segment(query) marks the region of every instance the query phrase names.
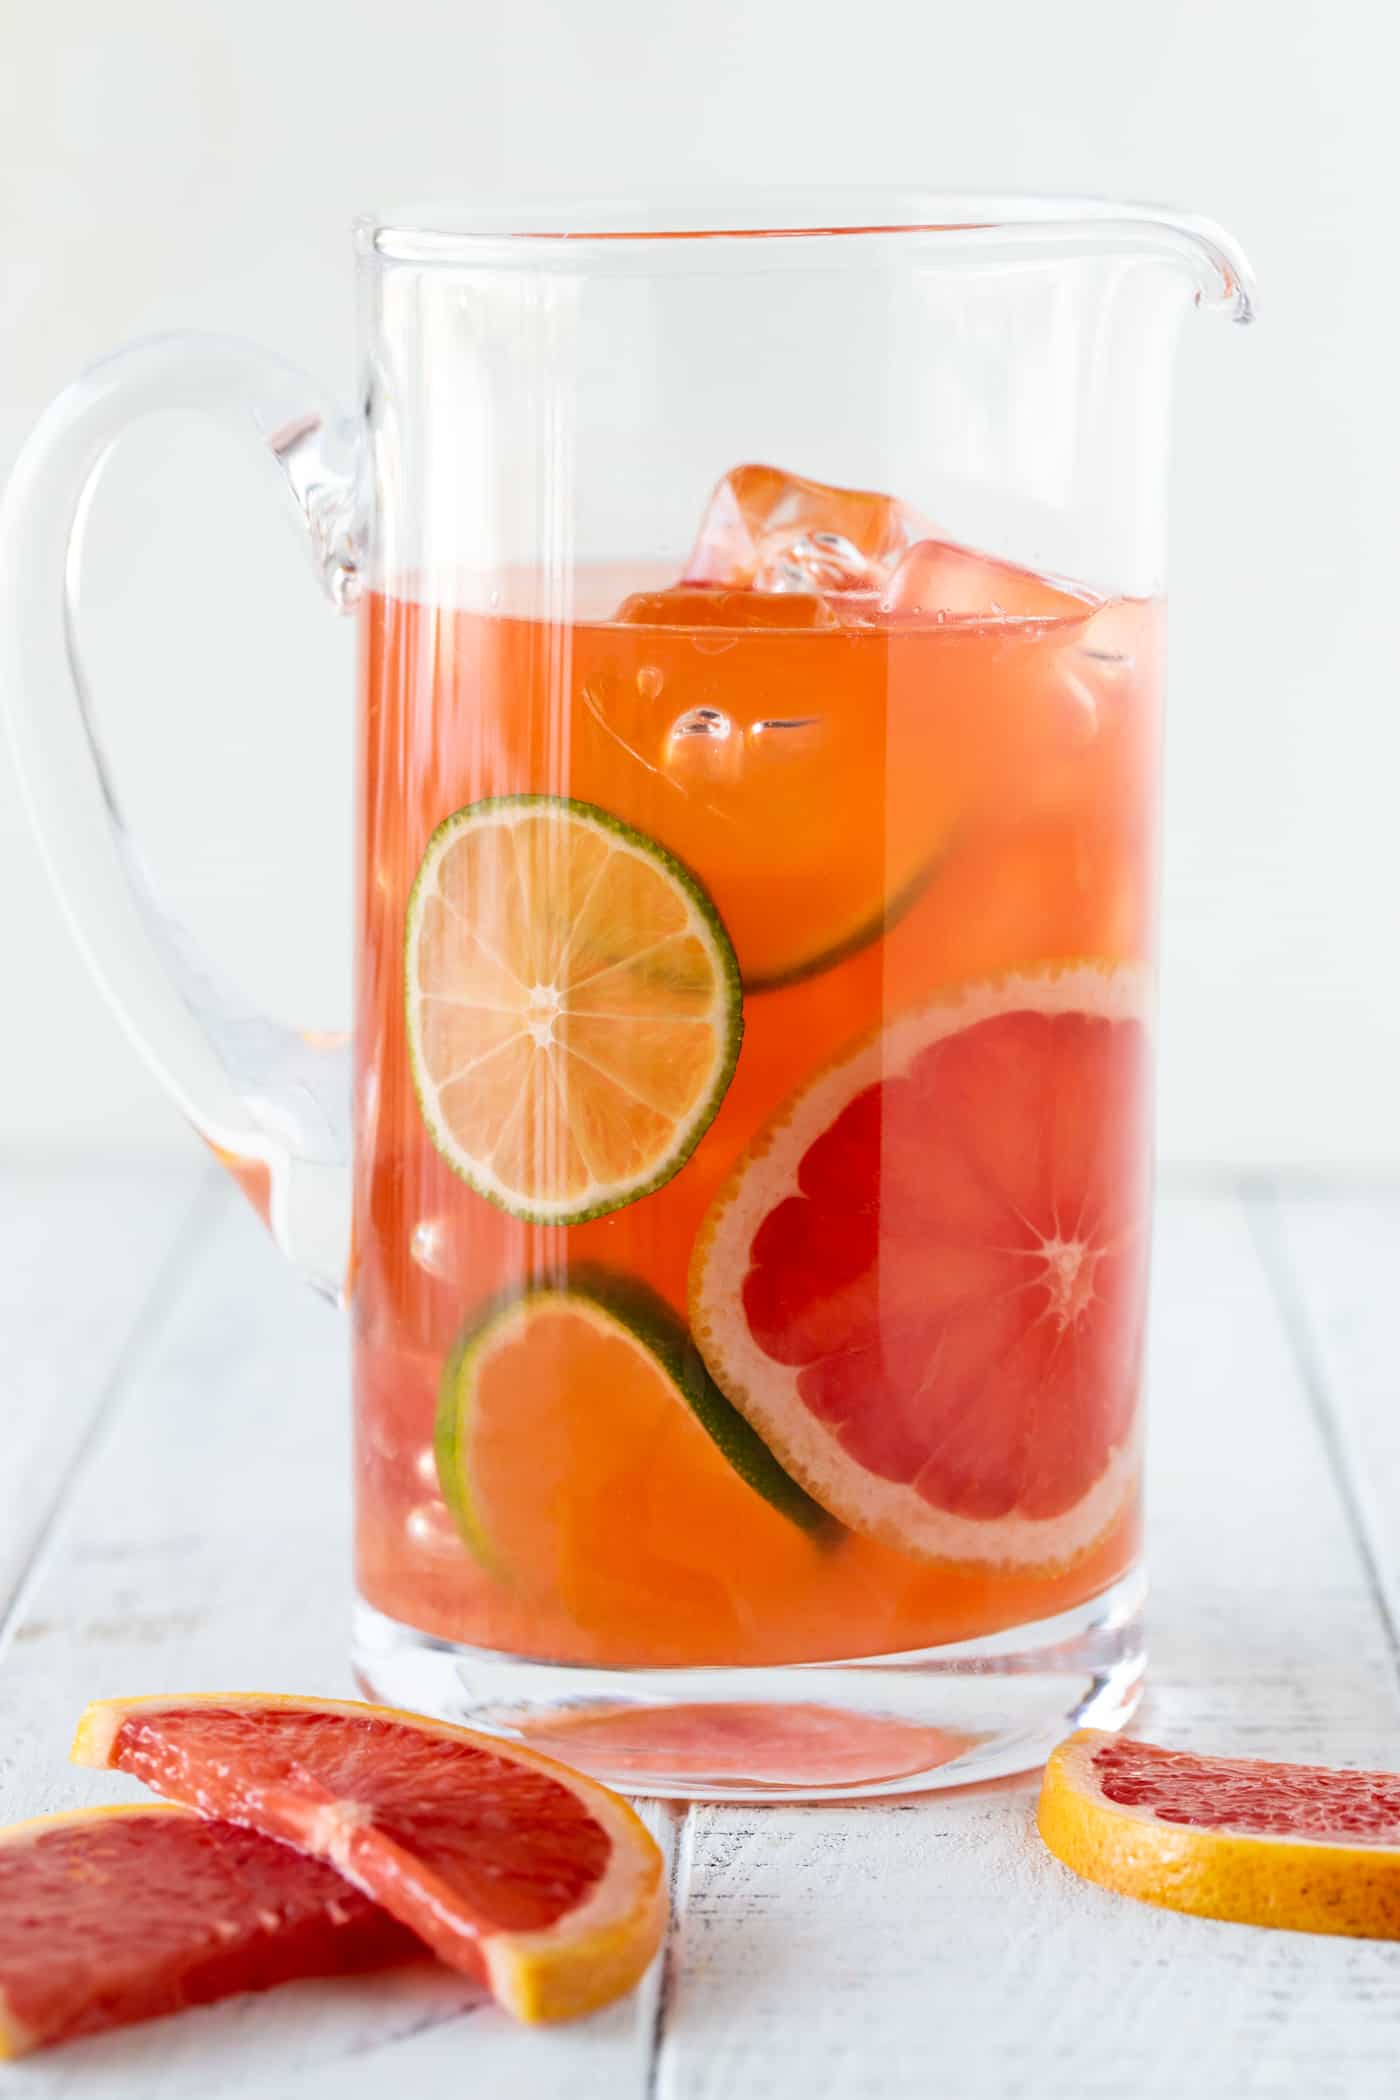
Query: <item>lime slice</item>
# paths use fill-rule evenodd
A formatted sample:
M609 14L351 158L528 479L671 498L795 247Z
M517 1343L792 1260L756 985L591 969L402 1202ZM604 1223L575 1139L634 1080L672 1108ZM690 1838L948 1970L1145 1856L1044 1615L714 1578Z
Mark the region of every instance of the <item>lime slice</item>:
M537 1223L572 1224L607 1214L660 1187L680 1169L708 1128L730 1083L743 1034L738 968L723 924L701 886L665 849L593 805L533 794L482 801L450 815L430 839L409 898L405 956L406 1018L413 1076L425 1124L441 1156L480 1194L515 1215Z
M646 1502L664 1512L674 1552L683 1553L692 1538L706 1557L724 1552L762 1502L813 1537L835 1532L833 1521L779 1465L757 1434L716 1387L682 1321L662 1299L641 1283L589 1269L572 1273L565 1284L534 1286L493 1302L465 1334L446 1368L440 1390L434 1449L441 1489L468 1547L491 1570L526 1589L549 1592L591 1622L604 1589L633 1590L632 1610L642 1609L645 1516L632 1475L644 1476Z

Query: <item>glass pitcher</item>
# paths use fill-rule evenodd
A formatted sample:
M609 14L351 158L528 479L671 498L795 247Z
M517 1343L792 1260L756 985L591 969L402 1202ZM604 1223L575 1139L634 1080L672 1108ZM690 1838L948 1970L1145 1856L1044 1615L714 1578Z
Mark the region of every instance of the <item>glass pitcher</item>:
M356 1675L371 1695L522 1738L642 1792L756 1797L907 1791L1025 1767L1074 1723L1121 1723L1142 1682L1141 1389L1149 1246L1154 943L1169 377L1178 319L1192 303L1249 319L1247 267L1217 228L1149 209L1056 199L768 194L724 205L407 211L358 223L363 396L342 414L301 373L243 343L188 335L144 342L100 365L50 407L14 471L3 513L4 681L32 813L78 938L134 1038L310 1282L349 1306L355 1332ZM76 654L75 551L97 462L137 417L184 407L248 434L300 509L329 595L360 627L357 1009L350 1051L249 1013L160 909L123 823Z

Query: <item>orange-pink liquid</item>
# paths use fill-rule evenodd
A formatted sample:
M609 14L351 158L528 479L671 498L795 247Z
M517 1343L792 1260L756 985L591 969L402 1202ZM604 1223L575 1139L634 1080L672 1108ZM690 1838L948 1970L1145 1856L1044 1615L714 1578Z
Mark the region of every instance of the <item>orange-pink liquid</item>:
M746 1146L802 1084L859 1038L969 980L1080 958L1111 965L1153 960L1161 608L1132 600L1047 620L878 618L856 625L803 626L790 601L679 590L637 602L629 619L549 623L372 594L362 614L361 770L364 819L359 960L355 1255L358 1576L365 1598L389 1616L442 1637L538 1657L609 1664L761 1663L905 1651L1043 1618L1095 1595L1132 1564L1139 1526L1135 1494L1088 1549L1044 1567L929 1560L853 1530L817 1543L730 1473L681 1411L663 1449L627 1449L627 1414L604 1389L589 1397L596 1438L568 1491L569 1577L550 1595L484 1566L454 1524L434 1473L433 1430L439 1383L458 1336L495 1294L583 1261L646 1282L685 1319L691 1254L712 1202ZM601 806L673 852L707 888L731 936L746 982L743 1055L714 1122L677 1178L631 1206L577 1227L535 1225L505 1214L454 1176L425 1131L407 1060L402 975L407 896L429 837L448 814L483 798L524 792L571 796ZM709 711L726 731L677 735L677 725ZM539 1513L557 1564L559 1506ZM1146 1116L1132 1143L1147 1157Z

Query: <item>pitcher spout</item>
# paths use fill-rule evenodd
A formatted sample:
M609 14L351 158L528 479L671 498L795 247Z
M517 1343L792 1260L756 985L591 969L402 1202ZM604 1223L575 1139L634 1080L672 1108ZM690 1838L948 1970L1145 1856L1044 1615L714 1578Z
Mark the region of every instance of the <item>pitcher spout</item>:
M1155 248L1184 267L1193 282L1195 303L1202 308L1219 312L1236 324L1247 325L1255 319L1255 288L1253 271L1241 247L1225 229L1210 219L1147 206L1119 226L1129 244Z
M1254 275L1245 254L1232 235L1214 220L1156 205L1088 198L962 199L965 215L945 222L947 230L982 235L997 243L1025 251L1074 256L1090 255L1135 257L1156 262L1188 283L1195 306L1220 313L1236 323L1247 324L1255 318ZM978 218L977 205L985 206L985 217Z

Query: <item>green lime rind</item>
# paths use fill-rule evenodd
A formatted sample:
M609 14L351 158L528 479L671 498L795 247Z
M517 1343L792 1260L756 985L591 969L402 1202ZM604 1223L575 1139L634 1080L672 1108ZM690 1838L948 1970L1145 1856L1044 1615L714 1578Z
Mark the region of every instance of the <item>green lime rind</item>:
M919 869L899 891L866 920L833 945L777 971L761 975L745 975L743 981L745 992L760 995L804 983L833 969L888 935L926 892L945 856L941 851Z
M440 1489L454 1522L473 1557L491 1573L504 1578L506 1573L498 1564L489 1539L477 1517L468 1487L463 1455L463 1440L469 1396L484 1342L491 1340L489 1325L462 1339L447 1360L440 1383L434 1429L434 1457Z
M712 1123L733 1078L744 1034L742 981L734 948L719 912L701 883L668 849L601 807L578 799L534 792L481 799L450 814L433 831L412 884L405 915L403 979L406 1034L412 1080L424 1124L436 1150L455 1174L483 1198L510 1215L527 1222L567 1226L585 1223L620 1210L663 1187L684 1167ZM414 1020L416 932L430 881L451 839L472 824L506 810L552 809L610 835L663 871L682 892L707 938L716 965L727 1026L723 1050L705 1099L692 1111L681 1136L649 1176L621 1184L611 1196L571 1208L534 1204L489 1185L472 1168L437 1117L432 1086L424 1073Z
M445 1367L440 1386L434 1445L439 1484L468 1550L490 1571L508 1580L472 1493L469 1453L473 1399L481 1369L488 1356L539 1309L564 1308L621 1337L650 1356L674 1392L742 1480L769 1505L816 1541L834 1540L843 1527L785 1471L754 1428L723 1394L709 1373L685 1324L666 1301L641 1281L590 1266L570 1270L565 1280L508 1291L490 1301L461 1337Z

